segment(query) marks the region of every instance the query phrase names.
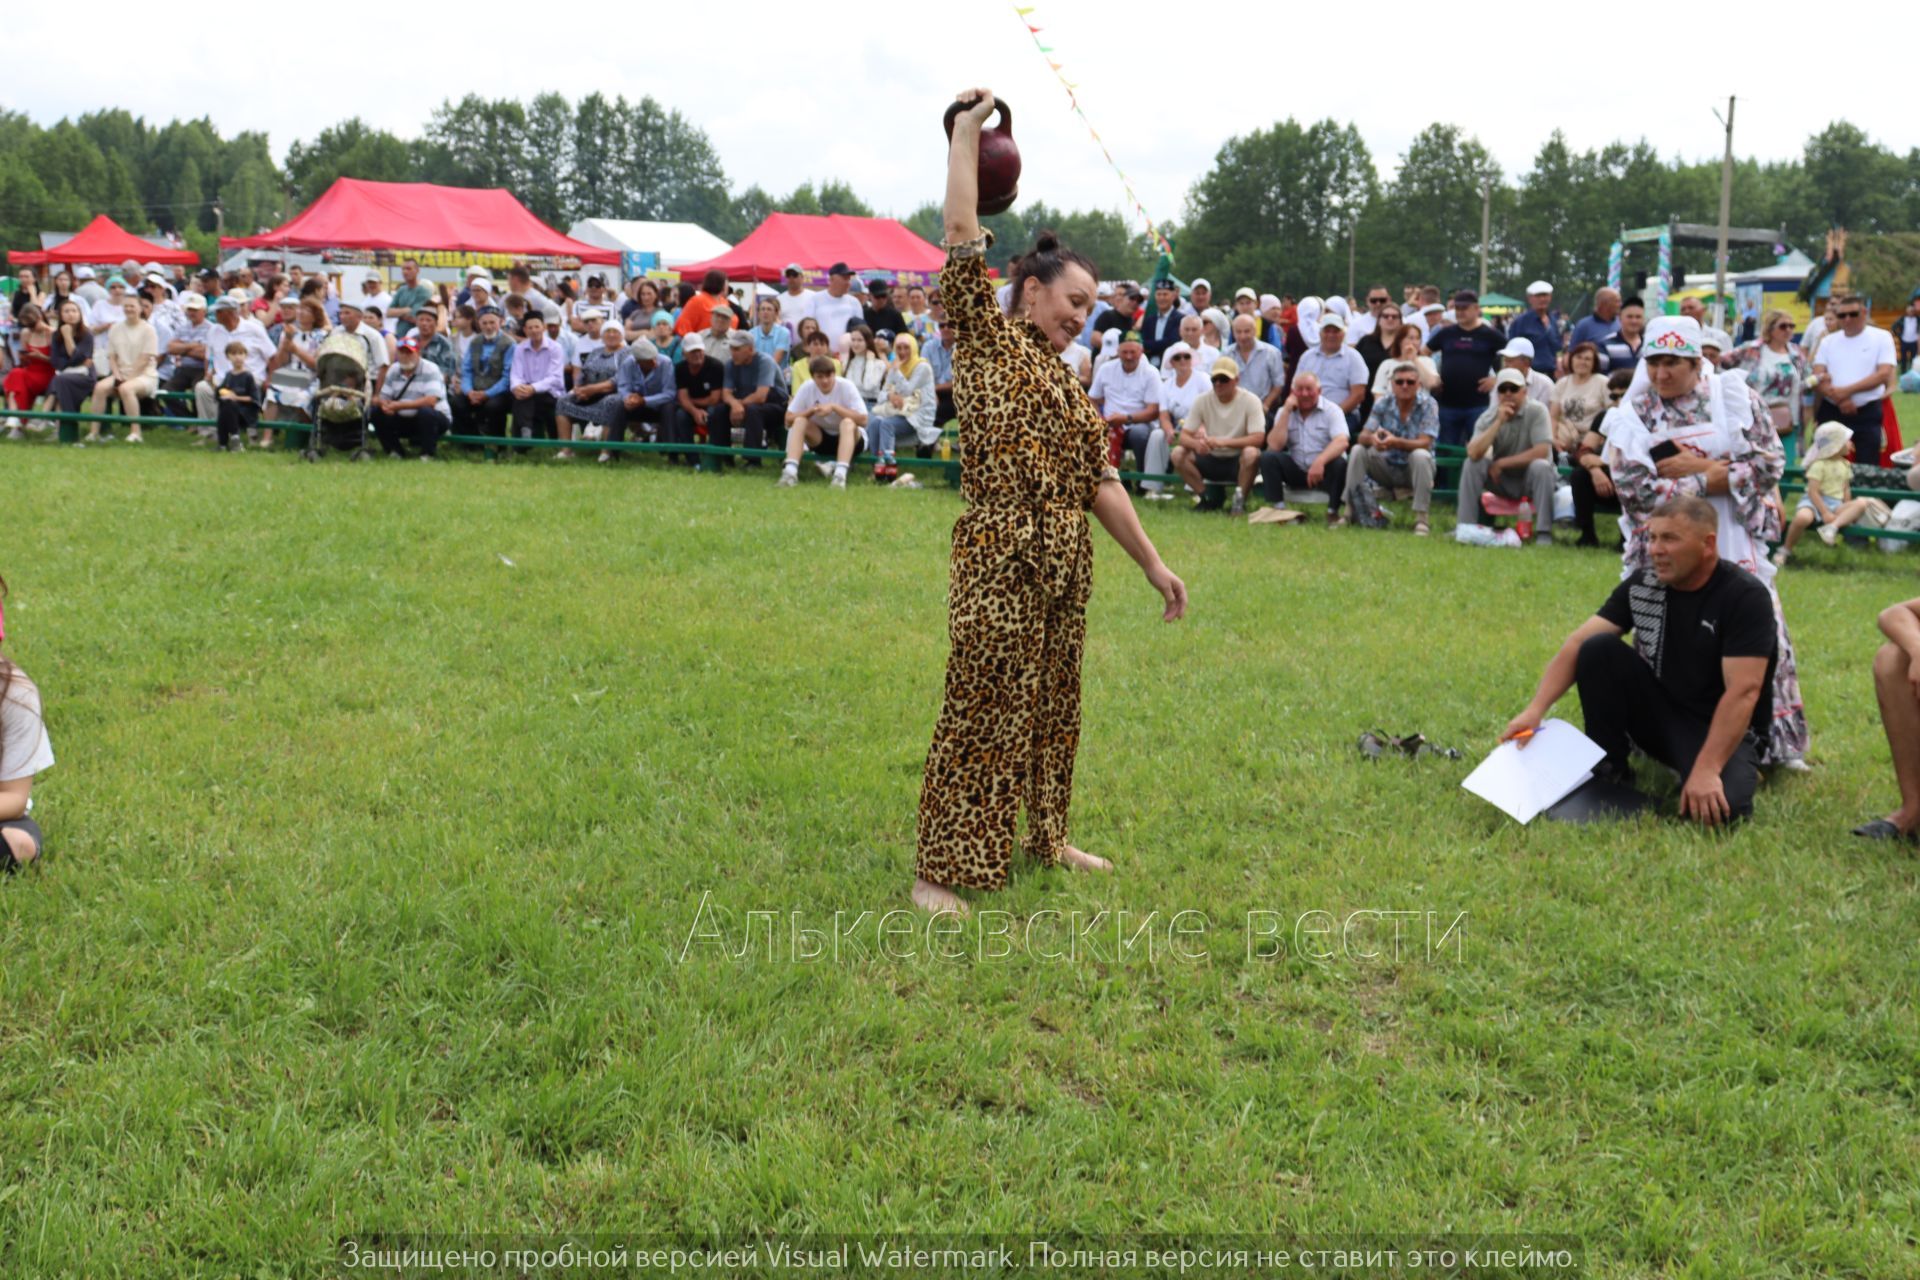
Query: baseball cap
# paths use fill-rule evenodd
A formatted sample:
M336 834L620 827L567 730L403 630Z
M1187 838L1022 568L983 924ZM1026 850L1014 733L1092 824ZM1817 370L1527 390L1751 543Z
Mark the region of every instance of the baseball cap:
M892 286L892 281L885 277L874 277L867 281L869 292L887 292Z
M1210 292L1212 287L1210 281L1206 278L1202 277L1194 280L1190 283L1190 289L1195 288L1207 288Z
M1237 378L1240 371L1238 364L1233 359L1226 357L1220 357L1213 362L1209 377L1214 380L1225 378Z
M1455 307L1477 304L1479 300L1476 292L1469 289L1461 289L1454 294L1452 300Z
M96 274L94 270L91 266L83 265L77 268L74 273L76 280L92 280L96 279Z
M783 275L804 275L804 269L797 263L790 263L785 267Z
M1319 329L1323 330L1329 327L1337 328L1343 333L1347 331L1348 327L1346 319L1336 311L1329 311L1322 315L1318 323Z
M352 310L357 312L363 310L362 304L357 300L350 297L343 297L338 300L338 305L341 311Z
M1732 349L1733 344L1730 337L1725 331L1712 328L1707 328L1702 331L1701 342L1702 347L1710 346L1723 353Z
M642 337L635 340L631 345L631 351L637 359L648 360L657 359L659 354L656 345L648 338Z
M1096 296L1100 298L1107 298L1111 297L1114 291L1112 284L1104 281L1097 285Z
M1530 296L1540 294L1550 294L1554 291L1552 284L1544 280L1536 280L1527 286L1526 293Z
M710 316L724 316L729 318L733 318L735 314L731 306L725 304L721 304L713 307L710 312Z
M1258 301L1258 295L1256 291L1250 287L1243 286L1236 290L1234 297L1236 301L1241 298L1246 298Z
M195 291L187 291L182 294L179 300L179 304L184 310L191 311L197 310L204 311L207 307L207 302L204 296Z
M413 351L417 352L419 348L419 339L410 333L399 339L396 345L400 350Z
M1421 314L1431 315L1444 313L1445 307L1440 303L1434 302L1426 304L1420 308Z
M1535 354L1534 346L1530 340L1524 337L1515 337L1510 340L1500 353L1503 358L1523 358L1532 359Z
M753 346L754 340L751 334L744 330L734 330L728 336L727 342L730 347L736 348Z
M828 273L831 276L850 276L853 274L851 270L844 261L837 261L829 268Z
M1506 369L1501 372L1496 379L1496 387L1514 386L1523 388L1527 386L1527 379L1524 373L1516 369Z
M211 305L211 309L216 312L224 310L232 310L237 308L234 299L225 295L215 297Z

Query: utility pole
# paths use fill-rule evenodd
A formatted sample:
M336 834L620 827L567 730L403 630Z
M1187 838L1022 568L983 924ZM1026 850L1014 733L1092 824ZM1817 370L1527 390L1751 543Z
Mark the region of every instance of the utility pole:
M1479 263L1480 268L1478 292L1483 295L1488 291L1488 258L1490 234L1490 217L1491 175L1486 175L1483 179L1483 207Z
M1355 252L1357 237L1357 213L1350 222L1349 267L1348 287L1347 296L1350 301L1355 295Z
M219 241L224 237L224 206L217 197L212 207L216 218L216 238L213 263L214 269L218 270L222 259Z
M1733 164L1732 146L1735 100L1730 94L1727 113L1722 122L1725 128L1725 144L1721 181L1716 259L1716 284L1711 316L1713 327L1727 329L1724 301L1727 285L1730 224L1730 205Z

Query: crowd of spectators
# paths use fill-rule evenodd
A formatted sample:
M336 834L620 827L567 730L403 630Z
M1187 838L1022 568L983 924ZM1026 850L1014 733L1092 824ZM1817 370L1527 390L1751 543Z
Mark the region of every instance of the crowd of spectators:
M385 453L434 458L444 434L555 440L555 458L629 439L785 449L784 485L809 449L839 486L858 455L871 454L876 480L899 480L899 455L933 456L952 417L952 331L937 290L832 264L824 290L808 289L796 262L777 291L731 282L715 271L697 282L636 278L615 289L604 276L473 269L461 284L426 282L410 259L392 289L378 276L188 272L129 261L102 277L88 266L42 278L24 268L10 300L5 391L16 415L47 395L64 414L196 417L212 443L273 445L277 423L306 420L322 343L350 334L364 349L371 427ZM1483 492L1549 507L1566 466L1580 542L1597 544L1596 513L1619 510L1600 429L1643 357L1648 315L1643 299L1602 288L1571 322L1545 280L1527 286L1525 307L1503 320L1485 316L1473 290L1373 286L1358 300L1234 292L1223 310L1208 279L1104 282L1079 340L1062 354L1111 428L1112 451L1155 477L1138 486L1148 500L1168 500L1183 486L1201 509L1253 510L1256 496L1284 512L1289 491L1318 491L1337 526L1361 490L1376 486L1411 497L1416 534L1428 533L1438 445L1466 450L1458 496L1462 520L1478 514ZM1831 420L1847 425L1858 460L1878 461L1884 399L1920 341L1920 299L1891 334L1870 326L1860 299L1837 293L1803 334L1783 311L1750 319L1745 343L1703 327L1702 348L1714 367L1744 373L1785 437ZM86 442L111 440L111 424L93 419ZM1689 297L1680 310L1704 325L1704 308ZM13 416L5 424L15 439L30 426Z

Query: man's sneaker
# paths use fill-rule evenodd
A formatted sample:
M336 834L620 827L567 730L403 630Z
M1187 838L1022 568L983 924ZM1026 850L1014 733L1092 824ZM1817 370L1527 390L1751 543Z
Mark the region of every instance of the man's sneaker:
M776 487L795 487L798 481L797 472L791 468L783 468Z
M1347 523L1346 518L1335 511L1330 509L1327 515L1326 524L1328 528L1337 528L1344 527Z
M834 475L834 464L829 462L815 461L816 468L822 477L831 480Z
M1824 544L1830 547L1835 546L1838 538L1838 530L1836 526L1829 524L1822 524L1817 531L1818 536Z
M832 475L830 483L832 488L844 490L846 487L846 478L845 473L836 472Z
M9 429L7 439L14 441L20 441L25 439L25 435L21 427L16 424Z
M561 448L554 453L555 460L566 461L574 460L575 456L574 451L570 448Z
M1233 494L1229 514L1233 517L1242 517L1245 513L1245 494L1236 488Z
M596 461L602 464L610 464L613 460L613 455L611 451L603 450L598 455Z

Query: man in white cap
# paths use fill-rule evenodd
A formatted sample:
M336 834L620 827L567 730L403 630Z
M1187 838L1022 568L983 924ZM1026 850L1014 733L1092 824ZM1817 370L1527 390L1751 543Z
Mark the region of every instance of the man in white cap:
M225 371L221 363L226 347L236 341L247 347L246 368L258 387L267 385L267 362L279 349L260 323L246 314L237 301L222 294L211 303L212 324L209 329L208 357L203 379L194 385L196 417L212 421L218 417L218 398L216 381Z
M616 372L616 393L620 397L621 413L607 426L607 439L616 442L624 440L629 427L633 427L635 440L658 437L673 413L677 398L677 390L673 365L660 357L658 346L648 337L639 337L629 344L626 358ZM598 462L613 463L615 454L602 450Z
M1321 400L1342 414L1351 430L1359 426L1359 407L1368 389L1369 380L1365 359L1345 341L1349 322L1336 311L1327 311L1320 317L1316 346L1302 354L1296 364L1295 375L1304 372L1313 374L1319 383Z
M1462 525L1485 523L1481 497L1489 490L1508 499L1530 499L1534 513L1534 535L1537 545L1550 545L1556 472L1549 458L1551 447L1551 425L1545 406L1529 402L1527 375L1511 368L1500 371L1495 380L1496 405L1484 412L1466 446L1467 454L1459 485L1457 520Z
M1258 315L1258 293L1249 286L1243 286L1236 290L1232 303L1232 316L1247 315Z
M1212 294L1210 281L1204 276L1191 282L1189 286L1189 296L1182 308L1188 314L1198 315L1212 305Z
M106 291L98 282L94 268L88 265L81 265L74 269L75 288L74 295L84 300L85 308L90 308L107 297Z
M1526 289L1527 310L1515 317L1507 326L1508 338L1526 338L1532 349L1531 368L1550 379L1560 372L1561 355L1565 348L1566 325L1563 315L1553 308L1553 286L1545 280L1535 280Z
M208 321L206 299L196 292L188 291L178 300L182 321L170 329L164 353L171 361L171 371L163 381L161 389L172 392L190 391L206 376L213 340L213 325Z
M1531 341L1523 337L1512 337L1500 351L1500 368L1517 370L1527 378L1529 402L1544 408L1550 404L1555 385L1554 378L1537 370L1535 366L1536 351ZM1487 409L1497 408L1497 394L1490 393L1487 399Z

